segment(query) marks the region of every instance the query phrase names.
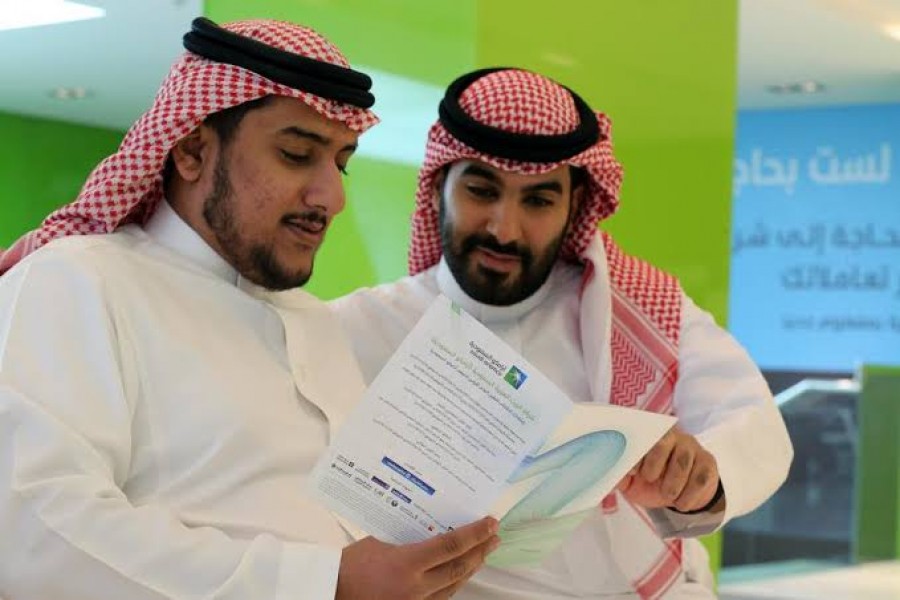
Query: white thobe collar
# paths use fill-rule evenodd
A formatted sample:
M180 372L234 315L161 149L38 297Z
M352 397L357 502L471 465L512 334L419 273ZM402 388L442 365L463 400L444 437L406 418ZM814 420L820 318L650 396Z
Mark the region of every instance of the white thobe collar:
M483 324L500 323L517 320L525 316L542 303L554 287L555 274L557 270L555 266L549 277L536 292L527 298L515 304L504 306L495 306L479 302L473 299L462 289L450 270L443 256L438 266L436 274L437 284L442 293Z
M204 270L234 285L238 285L240 277L236 269L216 252L199 234L178 215L165 199L160 201L152 216L144 226L144 230L153 240L171 251L183 256Z

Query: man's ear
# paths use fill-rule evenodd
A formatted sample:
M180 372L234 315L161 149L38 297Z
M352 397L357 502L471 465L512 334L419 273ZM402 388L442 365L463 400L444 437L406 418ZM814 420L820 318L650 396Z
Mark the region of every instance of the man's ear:
M580 208L588 191L588 183L583 183L571 190L571 202L569 214L569 222L574 221L579 213Z
M171 162L181 178L189 182L196 182L202 175L205 164L211 160L212 140L215 134L207 127L202 125L177 142L170 152Z
M432 205L436 213L439 212L441 199L442 196L448 170L447 166L439 169L433 180L432 191Z

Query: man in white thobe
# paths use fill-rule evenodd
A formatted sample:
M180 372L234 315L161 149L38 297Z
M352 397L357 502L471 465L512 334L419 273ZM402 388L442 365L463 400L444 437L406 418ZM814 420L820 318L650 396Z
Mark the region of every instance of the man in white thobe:
M129 131L119 150L95 169L78 198L0 256L0 350L0 597L10 600L59 600L264 599L447 598L477 569L496 540L496 522L487 518L442 538L400 548L368 538L355 543L335 516L313 501L305 486L309 472L364 387L351 354L326 306L301 291L329 222L345 205L341 176L362 132L375 123L368 77L350 69L339 50L313 30L278 21L244 21L221 27L199 18L184 41L188 52L176 63L150 110Z
M575 402L609 403L676 415L678 424L620 485L618 492L598 501L598 511L540 565L531 568L483 569L460 591L459 599L546 600L568 598L713 598L708 556L694 537L715 531L733 517L754 509L774 492L785 479L793 452L783 422L762 376L741 347L685 295L675 278L621 252L610 237L597 231L597 223L617 209L622 169L613 156L607 116L593 112L577 94L538 74L515 69L487 69L463 75L449 86L428 137L425 162L420 172L409 259L411 276L397 282L356 292L331 304L345 326L367 382L371 382L435 297L442 293L469 312L536 366Z

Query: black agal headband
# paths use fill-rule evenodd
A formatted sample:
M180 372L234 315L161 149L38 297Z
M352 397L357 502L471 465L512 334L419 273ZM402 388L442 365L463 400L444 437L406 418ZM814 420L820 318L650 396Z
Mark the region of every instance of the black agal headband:
M439 120L448 132L463 143L487 154L501 158L528 162L549 163L559 162L575 156L597 143L601 135L596 115L581 97L568 88L565 88L572 97L579 116L579 125L573 132L556 135L539 135L508 132L482 123L474 119L463 110L459 103L462 93L474 82L484 76L507 68L488 68L471 72L460 77L450 84L439 106Z
M376 100L370 91L372 81L368 75L354 70L275 48L253 39L245 37L220 27L210 20L202 17L193 20L191 31L183 36L184 46L188 51L208 59L241 67L281 84L328 99L366 109L372 106Z

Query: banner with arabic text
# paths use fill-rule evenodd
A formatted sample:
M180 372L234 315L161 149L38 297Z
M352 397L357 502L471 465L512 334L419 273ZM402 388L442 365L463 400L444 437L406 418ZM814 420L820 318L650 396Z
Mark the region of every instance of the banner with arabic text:
M865 363L900 364L900 181L897 158L900 147L900 106L885 105L807 110L745 111L739 113L734 178L731 281L729 327L763 369L850 372Z

